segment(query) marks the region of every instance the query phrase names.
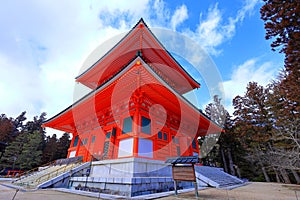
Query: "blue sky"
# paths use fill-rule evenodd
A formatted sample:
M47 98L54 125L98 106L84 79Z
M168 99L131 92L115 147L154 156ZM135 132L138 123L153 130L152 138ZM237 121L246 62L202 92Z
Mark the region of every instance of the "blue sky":
M74 1L68 0L56 1L5 1L1 3L0 12L0 24L1 28L0 37L0 112L15 117L25 110L29 118L42 112L47 112L49 118L73 103L74 79L78 74L85 60L94 49L110 38L121 33L128 32L142 16L150 28L160 27L172 30L184 35L197 43L210 57L215 64L221 77L221 84L224 90L223 102L228 110L232 112L231 101L237 95L243 95L248 81L255 81L260 84L265 85L276 76L283 65L283 56L270 50L270 41L264 40L265 32L259 12L262 2L257 0L242 0L220 1L208 0L204 1L180 0L171 1L155 0L138 0L126 1L108 0ZM200 81L203 87L197 93L199 106L203 108L210 100L205 84Z

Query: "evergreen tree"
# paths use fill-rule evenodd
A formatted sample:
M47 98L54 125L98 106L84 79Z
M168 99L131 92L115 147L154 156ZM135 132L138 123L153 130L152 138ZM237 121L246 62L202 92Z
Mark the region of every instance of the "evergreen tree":
M13 123L11 119L7 118L5 114L1 114L0 117L0 142L3 142L8 143L13 139L12 137L12 133L14 129Z
M13 167L20 168L21 160L19 160L19 158L23 150L23 147L24 145L27 141L27 134L29 133L21 133L23 134L19 134L14 141L10 143L8 147L7 147L3 156L1 159L1 160L0 164L2 168L11 167Z
M38 149L40 148L39 147L42 142L42 136L39 131L34 131L34 132L30 134L26 134L27 138L27 142L23 145L23 148L21 153L18 159L18 163L20 164L20 168L23 169L28 170L33 168L38 167L41 162L42 155L42 151Z
M56 159L66 158L68 153L68 149L70 145L71 142L69 133L64 133L59 139L57 143Z
M238 147L238 142L235 138L233 131L233 120L228 112L221 103L221 99L216 95L214 97L214 101L206 106L205 112L207 116L208 116L219 125L222 126L225 132L222 132L218 140L217 144L208 156L210 160L221 163L222 167L223 167L225 172L227 172L231 174L240 176L238 167L237 162L234 162L234 157L237 158L239 157L237 152L241 152L241 149L237 149Z
M39 116L34 116L33 121L29 121L24 125L23 130L30 133L39 132L42 137L42 141L39 145L39 150L43 150L45 147L45 138L46 140L45 130L42 126L43 121L45 121L46 112L45 114L44 112L38 117Z
M44 133L44 128L42 128L42 124L45 119L46 113L43 112L38 118L38 116L34 116L33 121L28 121L25 126L24 129L25 130L28 132L34 133L32 132L36 131L40 133Z
M33 121L29 121L24 124L26 118L25 116L26 112L23 112L15 119L10 118L10 119L12 125L10 134L8 134L9 138L9 143L1 159L0 163L0 167L4 168L5 167L11 167L15 166L16 168L29 169L32 167L36 167L40 162L40 153L43 148L44 139L43 138L45 134L44 130L41 126L42 122L47 114L43 113L38 117L34 117ZM2 118L5 119L5 117ZM28 155L31 154L31 156Z
M285 183L289 183L290 182L286 172L286 170L291 171L297 183L299 183L300 181L299 175L297 173L300 169L300 119L294 116L286 105L286 97L280 91L280 81L274 82L268 86L270 91L267 104L270 107L271 119L274 125L273 127L271 141L272 146L269 146L269 157L271 161L270 164L275 172L277 181L280 181L280 175Z
M272 119L273 123L272 140L272 146L269 147L269 158L273 158L270 164L274 169L277 181L281 181L280 179L287 183L290 182L286 170L290 170L295 178L296 182L300 183L299 172L299 157L300 153L299 148L300 129L299 125L300 119L300 96L298 91L300 83L300 28L299 24L300 14L300 2L297 0L284 0L280 1L276 0L264 0L265 3L260 10L262 20L265 22L266 38L273 40L271 46L273 50L279 50L279 52L285 54L284 69L279 76L279 80L274 82L270 86L271 91L268 104L272 109Z
M266 158L266 151L270 137L271 137L272 125L269 119L270 119L269 109L266 105L268 91L266 89L254 82L250 82L247 87L246 95L242 96L238 96L234 98L233 103L235 109L234 113L235 119L235 131L238 136L243 148L247 151L247 156L245 157L248 161L252 163L253 167L253 172L254 176L257 176L258 169L260 169L264 176L265 181L269 182L270 178L268 174L266 169L267 165Z
M247 172L247 178L258 181L263 177L265 181L273 181L289 183L291 182L291 174L293 175L295 182L300 182L300 178L297 171L300 165L299 132L300 131L299 120L291 117L290 112L285 104L286 98L280 91L279 82L275 82L266 88L250 82L248 85L246 93L244 96L238 96L234 99L233 103L235 110L234 114L235 118L234 129L236 135L245 151L244 159L243 163L250 163L252 171ZM245 168L241 165L241 170L243 174Z
M8 118L5 114L1 114L0 119L0 141L3 142L8 143L8 144L13 141L23 129L24 126L23 123L26 119L25 115L26 113L27 112L22 112L16 119L10 118Z
M273 50L279 49L279 52L285 54L285 66L284 70L281 74L280 88L280 92L286 96L287 100L285 103L290 106L292 106L293 112L297 113L299 119L300 103L300 95L298 94L298 90L300 83L300 24L300 4L299 0L264 0L265 3L262 7L260 11L262 20L264 20L265 24L266 34L266 39L270 39L273 40L271 46Z
M223 127L223 126L226 122L226 116L229 115L229 114L221 103L221 99L217 96L219 95L214 95L213 100L213 102L208 104L205 109L205 111L206 115L210 117L211 119L212 120L220 126Z
M56 159L57 149L57 138L56 134L53 134L51 137L49 136L46 138L45 147L43 150L42 164L45 164L55 160Z
M23 130L24 126L23 122L24 124L24 122L27 118L25 117L26 113L25 111L21 113L17 118L13 120L14 128L14 133L13 131L14 136L17 136L19 132L21 132Z

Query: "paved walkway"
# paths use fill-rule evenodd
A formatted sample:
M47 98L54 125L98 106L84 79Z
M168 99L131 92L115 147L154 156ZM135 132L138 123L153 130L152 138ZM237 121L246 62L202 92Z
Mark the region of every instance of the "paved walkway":
M272 183L251 183L245 186L231 190L221 190L212 188L203 190L199 190L200 199L222 200L226 199L231 200L272 200L296 200L300 200L300 185L288 185ZM83 196L81 195L57 191L49 189L49 190L23 191L19 191L16 195L14 200L93 200L98 199L98 195L93 193L94 197ZM0 181L0 200L12 200L16 192L16 189L11 188L3 186ZM195 192L180 193L177 197L171 192L168 197L163 197L159 199L165 200L182 199L196 199L194 193ZM145 199L146 195L144 198L137 198L140 199Z

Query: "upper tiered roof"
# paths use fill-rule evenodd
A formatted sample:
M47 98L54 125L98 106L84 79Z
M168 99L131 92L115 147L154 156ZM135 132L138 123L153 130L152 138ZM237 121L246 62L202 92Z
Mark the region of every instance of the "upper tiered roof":
M180 94L183 94L201 86L200 84L189 75L184 69L164 47L150 30L141 18L139 21L126 36L122 39L109 51L94 64L76 78L76 81L81 83L92 89L95 89L112 78L138 56L142 57L153 70L170 86Z
M189 122L195 126L197 134L196 137L223 131L221 130L223 129L213 122L170 86L139 56L138 56L126 66L111 79L86 95L72 105L67 108L60 113L44 122L43 126L54 128L58 130L69 132L78 132L82 125L78 123L86 122L84 126L90 128L93 123L98 125L98 119L104 114L103 111L107 108L113 106L113 99L118 100L125 100L131 97L133 91L140 88L146 96L156 102L160 102L166 109L171 111L183 121Z

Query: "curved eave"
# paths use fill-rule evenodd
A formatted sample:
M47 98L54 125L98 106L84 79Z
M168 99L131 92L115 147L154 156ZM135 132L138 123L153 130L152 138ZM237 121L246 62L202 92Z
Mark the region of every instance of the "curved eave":
M155 39L161 47L168 55L184 73L191 82L193 84L194 88L200 88L201 84L192 77L182 66L172 55L164 46L158 39L148 26L146 24L144 25L148 28L147 29L150 33Z
M147 32L156 44L152 48L156 49L157 48L162 50L168 59L175 67L188 82L190 86L189 88L195 89L200 87L200 83L199 83L189 74L187 72L167 50L152 32L145 23L142 17L137 24L111 49L91 66L81 74L76 77L76 81L81 83L92 89L96 89L102 83L103 79L107 78L107 73L98 73L102 70L107 70L102 68L101 69L103 61L105 63L105 67L109 67L106 60L110 56L116 51L120 51L119 46L124 42L132 42L129 38L134 38L134 34L140 34L139 29ZM133 48L132 51L129 50L125 53L129 56L136 54L136 50L146 50L147 48L142 45L141 49ZM180 92L182 94L190 91L192 89L187 89ZM128 63L129 62L125 61L124 63L120 64L119 68ZM115 73L120 70L116 69L108 73ZM116 57L111 60L116 61L119 55L113 55ZM105 74L104 77L99 77L99 74ZM150 58L146 58L152 62L153 62ZM121 52L122 56L125 52ZM109 75L113 77L113 74ZM142 27L139 26L142 24ZM136 41L137 43L140 41ZM95 81L98 80L99 82Z
M93 90L85 95L74 103L62 111L51 118L47 120L44 121L42 125L44 127L51 127L59 130L63 130L58 127L54 127L52 126L59 123L55 121L59 121L62 117L67 115L68 116L64 118L68 118L74 122L72 124L75 126L75 123L73 118L73 114L72 110L84 102L89 100L89 98L93 97L95 94L104 89L114 82L116 80L122 76L125 71L134 65L134 60L138 59L136 57L128 66L124 68L115 76L106 82L99 86L94 90ZM69 130L69 131L73 131L76 129L74 128L70 129Z
M149 65L148 65L143 61L142 60L142 65L144 65L147 70L169 90L174 94L175 94L176 97L182 101L187 105L195 112L200 115L201 118L208 122L209 122L208 127L211 126L211 127L214 131L212 132L210 133L215 133L213 132L215 131L220 132L224 132L223 128L210 119L203 113L198 109L190 102L184 97L171 87L162 79L153 71ZM201 120L200 120L200 121L204 122Z
M192 104L186 99L178 93L171 87L151 69L151 68L142 58L138 56L137 58L133 60L130 64L121 71L113 78L104 84L100 86L96 89L92 91L70 106L64 110L48 120L46 120L43 124L44 127L49 127L68 132L75 132L76 128L73 113L73 109L77 109L79 110L83 108L88 110L89 108L82 106L86 103L87 105L91 100L92 96L93 97L106 88L112 84L121 77L134 66L137 60L141 61L141 65L162 85L169 91L175 95L177 99L181 101L190 108L193 112L197 114L200 118L201 123L205 123L205 127L212 127L213 132L221 132L224 130L209 119L202 113ZM209 134L208 132L204 134Z

